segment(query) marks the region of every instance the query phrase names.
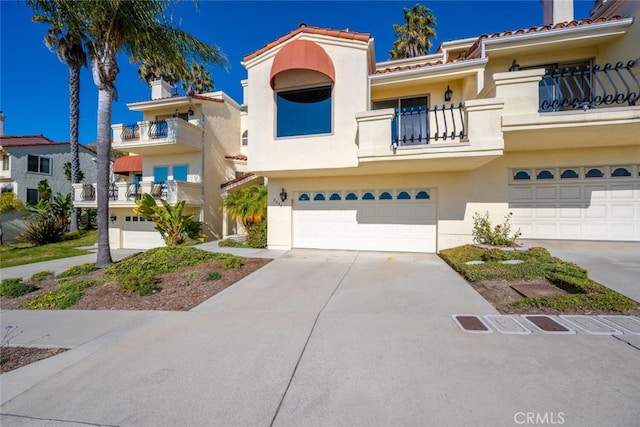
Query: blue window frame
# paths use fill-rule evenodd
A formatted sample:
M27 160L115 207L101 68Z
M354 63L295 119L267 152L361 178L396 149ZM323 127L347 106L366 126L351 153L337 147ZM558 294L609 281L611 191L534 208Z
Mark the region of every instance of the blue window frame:
M538 180L553 179L554 179L554 177L553 173L547 170L543 170L539 172L536 177Z
M367 192L363 195L362 200L373 200L375 199L374 195L370 192Z
M277 120L277 126L276 137L286 137L307 135L326 134L331 133L332 129L332 86L325 86L313 88L277 92L276 96Z
M429 194L425 191L419 191L416 195L416 199L430 199L430 198Z
M409 200L411 197L409 193L405 191L401 191L397 196L397 199L402 200Z
M154 182L158 183L165 182L168 180L168 166L156 166L153 168L154 176Z
M301 193L298 198L299 201L309 201L310 199L309 195L306 193Z
M604 177L604 173L599 169L595 168L594 169L590 169L586 174L586 178L600 178Z
M340 194L336 193L332 193L330 196L329 200L341 200L341 198Z
M187 181L188 171L188 165L173 165L172 170L173 168L173 180L176 181Z
M614 170L613 171L611 175L613 177L630 177L631 175L630 171L628 169L620 167L621 168L617 168Z
M392 200L392 197L390 193L385 191L386 192L382 192L379 197L380 200Z
M530 174L525 171L518 171L514 176L514 180L530 180Z
M324 194L320 193L316 193L314 197L314 201L324 201L325 199L325 198Z
M346 195L345 200L358 200L358 198L356 194L352 192L351 192Z

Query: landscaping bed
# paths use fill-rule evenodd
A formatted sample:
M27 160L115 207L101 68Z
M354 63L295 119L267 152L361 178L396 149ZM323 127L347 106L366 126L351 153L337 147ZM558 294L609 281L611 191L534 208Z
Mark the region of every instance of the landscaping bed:
M589 279L587 271L574 264L552 257L545 248L536 247L525 250L516 250L512 248L495 248L466 245L441 251L440 256L469 282L471 286L501 313L522 314L532 313L559 314L631 314L636 315L640 314L640 304ZM521 288L547 291L544 296L525 296L514 289L511 285L525 285Z

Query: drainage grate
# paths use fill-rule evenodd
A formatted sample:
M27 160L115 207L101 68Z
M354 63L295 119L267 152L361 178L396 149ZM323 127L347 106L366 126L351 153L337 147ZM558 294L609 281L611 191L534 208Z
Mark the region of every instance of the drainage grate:
M531 334L531 331L525 327L517 320L513 316L503 315L485 315L484 318L488 321L491 326L499 332L506 334L517 334L524 335Z
M576 331L565 326L558 322L550 316L544 315L522 315L522 317L530 323L537 329L541 332L548 334L575 334Z
M461 329L467 332L476 333L491 333L493 332L484 322L479 316L473 315L460 314L456 314L451 317Z
M600 315L598 317L614 327L622 330L623 332L635 335L640 335L640 320L633 316L613 315Z
M592 317L584 315L559 315L559 317L570 325L575 327L589 334L596 335L622 335L621 331Z

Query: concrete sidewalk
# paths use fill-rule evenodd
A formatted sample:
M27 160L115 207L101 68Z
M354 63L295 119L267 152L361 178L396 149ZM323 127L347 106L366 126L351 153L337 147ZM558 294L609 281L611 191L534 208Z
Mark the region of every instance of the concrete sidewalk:
M640 414L637 398L640 393L640 339L634 345L611 336L471 334L461 331L450 318L453 313L495 314L495 310L436 255L295 250L283 255L190 312L130 315L113 329L65 353L0 376L3 391L2 426L88 424L134 426L182 425L197 426L387 426L391 425L486 426L518 426L518 414L535 413L571 426L634 426ZM65 356L75 359L61 368L56 361ZM27 388L16 389L23 381L30 381ZM43 325L56 329L53 319ZM90 322L76 317L74 323Z

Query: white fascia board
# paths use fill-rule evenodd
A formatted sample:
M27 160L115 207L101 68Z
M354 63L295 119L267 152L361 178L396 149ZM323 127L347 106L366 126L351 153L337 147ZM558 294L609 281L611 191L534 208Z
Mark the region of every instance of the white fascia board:
M417 68L403 71L397 71L380 74L369 75L369 80L373 82L388 79L394 79L398 77L408 77L413 75L426 74L445 74L449 72L462 70L466 68L470 69L485 65L489 60L485 58L480 58L472 60L456 62Z
M149 108L158 107L177 105L187 103L192 104L192 99L188 96L177 96L179 97L174 97L158 99L154 100L140 101L127 103L126 105L130 110L135 111L143 111Z
M524 42L533 42L538 43L546 40L565 41L571 37L590 35L594 37L627 32L625 27L629 27L633 22L633 18L627 18L620 20L586 25L582 26L537 32L524 34L505 36L489 39L485 39L481 41L481 57L484 58L487 51L508 47L512 45L518 45L512 47L521 47Z

